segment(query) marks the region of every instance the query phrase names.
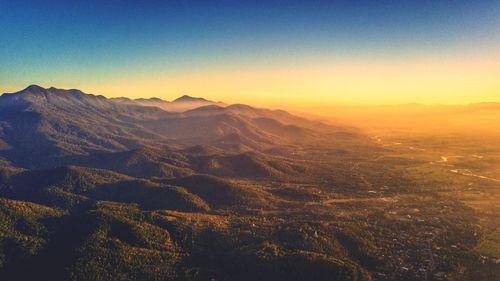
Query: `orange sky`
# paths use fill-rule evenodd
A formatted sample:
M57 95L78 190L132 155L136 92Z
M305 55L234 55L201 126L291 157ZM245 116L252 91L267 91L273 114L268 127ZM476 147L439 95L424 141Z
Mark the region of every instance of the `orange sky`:
M296 65L276 66L263 68L233 69L229 68L210 71L189 71L173 74L159 73L155 76L148 75L134 79L117 79L100 83L85 90L110 96L147 97L155 96L169 100L184 94L193 95L230 103L246 103L262 106L301 109L323 108L332 105L370 105L412 103L436 104L463 104L490 101L500 101L500 57L491 58L471 57L458 58L444 58L384 61L380 60L364 60Z
M116 74L114 78L100 79L93 77L81 79L76 84L73 78L42 81L41 86L47 87L52 86L63 88L78 88L88 93L101 94L110 97L125 96L133 98L159 97L170 101L181 95L186 94L229 103L244 103L258 106L294 110L312 113L328 113L330 107L341 105L379 105L412 103L435 104L465 104L479 102L500 101L500 55L477 55L464 56L419 57L394 59L382 58L364 58L339 60L331 59L292 64L260 65L247 66L244 70L240 67L216 67L209 69L189 69L170 73L166 71L133 76ZM9 88L1 89L7 92L19 90L27 85L17 86L13 84Z
M118 6L102 1L85 1L86 5L65 1L33 1L28 6L19 1L5 1L4 12L0 18L0 54L0 93L18 91L32 84L60 88L73 88L110 97L123 96L134 98L160 97L169 101L185 94L219 101L318 113L339 105L389 105L409 103L438 104L465 104L479 102L500 102L500 6L498 1L383 1L320 1L316 3L305 1L284 4L279 1L224 1L216 4L205 1L127 1Z

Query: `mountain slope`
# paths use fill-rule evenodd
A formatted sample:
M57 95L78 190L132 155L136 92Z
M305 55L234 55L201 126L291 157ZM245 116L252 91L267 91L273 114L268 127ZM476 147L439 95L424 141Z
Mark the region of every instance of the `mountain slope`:
M145 209L168 209L188 211L205 211L209 209L202 199L180 187L156 183L146 180L140 180L106 170L70 166L45 170L26 171L13 175L9 183L1 186L0 190L4 196L15 199L28 199L33 202L63 208L80 204L86 201L101 200L129 203L135 203Z
M5 94L0 97L0 137L7 146L0 154L21 166L32 167L54 164L60 158L67 155L82 154L87 154L94 151L119 151L147 145L153 143L157 145L165 142L158 134L139 125L136 120L167 118L171 114L156 108L143 107L128 105L119 105L110 102L104 97L85 94L77 90L61 90L52 88L46 89L36 86L30 86L22 91L12 94Z
M77 155L92 155L98 153L127 151L144 147L166 148L171 147L181 148L190 146L211 144L215 147L235 152L269 149L274 146L299 141L306 141L319 137L317 128L325 125L291 115L283 111L274 111L254 108L242 105L223 106L204 99L184 96L168 104L211 104L182 113L171 113L154 106L144 106L145 103L168 103L158 99L141 100L107 99L105 97L86 94L78 90L46 89L33 85L17 93L5 94L0 97L0 157L4 157L18 166L32 168L55 167L63 159Z
M171 103L156 99L141 100L109 99L77 91L31 86L24 91L0 96L0 280L70 280L75 281L142 280L146 281L171 280L191 281L214 280L327 280L350 281L395 280L424 280L458 276L464 272L486 271L480 276L498 276L493 263L475 253L477 243L485 237L476 211L448 195L448 191L482 192L496 187L486 178L471 178L466 175L450 175L449 166L436 164L433 153L422 158L403 145L380 145L353 128L335 125L328 126L281 111L256 108L245 105L225 105L211 104L181 112L169 112L154 103L193 105L207 100L185 96ZM474 150L470 153L486 155L483 163L494 163L491 152ZM429 256L433 256L433 266L429 265Z

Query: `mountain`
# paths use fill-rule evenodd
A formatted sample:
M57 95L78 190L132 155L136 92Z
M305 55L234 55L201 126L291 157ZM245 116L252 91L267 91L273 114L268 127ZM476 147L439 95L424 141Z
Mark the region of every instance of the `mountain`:
M386 280L440 280L442 276L472 276L479 271L486 281L498 276L484 256L476 255L477 243L485 237L477 223L476 211L446 195L448 190L464 187L476 193L482 186L492 191L495 185L488 185L487 178L449 177L448 166L427 162L436 155L417 155L405 145L394 146L378 144L358 129L333 123L329 125L278 110L259 108L241 104L229 105L186 96L170 102L155 98L149 99L107 98L74 90L47 88L33 85L21 91L0 96L0 280L68 280L75 281L142 280L147 281L170 280L192 281L215 280L291 280L381 281ZM477 158L463 157L470 163ZM495 105L480 105L494 109Z
M124 280L209 280L215 277L221 280L292 280L301 274L316 276L315 280L326 280L327 276L339 276L344 280L369 280L367 270L345 255L339 245L328 254L294 249L278 242L284 239L306 239L306 233L286 235L277 231L271 243L264 242L269 234L264 231L254 232L255 225L261 223L251 214L255 209L280 208L310 197L308 191L300 191L301 197L289 191L284 196L275 190L269 191L261 183L268 181L285 181L303 177L306 167L269 151L291 151L321 135L316 123L278 111L269 111L250 107L215 104L203 99L184 96L172 102L155 99L140 100L112 99L84 93L78 90L47 89L33 85L21 91L0 96L0 270L0 278L21 280L118 280L117 276ZM165 108L190 109L184 112L166 111ZM243 264L253 265L250 272ZM212 109L212 114L200 114ZM339 128L329 127L333 132Z
M197 145L209 145L229 151L239 152L268 149L274 146L289 143L307 141L317 137L319 129L336 131L336 128L288 114L287 112L253 108L249 106L235 105L224 107L213 104L196 108L182 113L169 112L154 106L144 106L144 103L164 103L173 104L212 103L203 99L184 96L170 103L157 99L125 101L84 93L78 90L47 89L33 85L21 91L10 94L3 94L0 98L0 156L21 167L55 167L64 159L73 159L75 155L86 156L102 153L110 153L150 147L163 149L184 148Z
M0 98L0 137L3 148L0 155L21 166L32 167L42 165L55 165L60 158L70 155L80 155L98 151L121 151L151 145L159 146L166 143L164 138L157 133L139 124L138 120L157 120L169 118L173 115L158 108L114 103L102 96L86 94L78 90L64 90L52 88L46 89L33 85L19 92L11 94L3 94Z
M111 101L123 104L146 106L156 107L164 110L170 112L182 112L193 109L198 107L207 106L211 106L211 105L223 107L227 105L225 103L219 102L210 101L203 98L192 97L187 95L184 95L172 101L166 101L159 98L151 98L147 99L143 98L134 99L124 98L114 98L110 99Z
M210 105L197 108L184 112L183 115L192 117L193 116L207 116L227 114L232 114L244 116L248 118L264 118L273 119L285 125L297 125L312 128L321 128L325 125L320 122L311 120L293 115L283 110L273 110L261 108L257 108L241 104L234 104L226 106Z
M173 102L181 103L188 102L195 102L210 103L214 103L203 98L196 97L192 97L188 95L184 95L174 100Z

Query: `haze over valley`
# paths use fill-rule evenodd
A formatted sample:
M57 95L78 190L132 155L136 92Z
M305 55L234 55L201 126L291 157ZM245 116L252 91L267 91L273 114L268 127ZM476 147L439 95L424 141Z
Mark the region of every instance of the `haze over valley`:
M187 96L175 100L107 98L82 92L31 85L22 91L0 96L1 216L2 220L1 275L23 280L118 280L117 276L130 280L333 280L399 280L468 280L474 276L493 281L498 274L498 220L500 151L497 144L498 138L428 131L411 134L372 126L372 131L333 120L325 122L290 114L282 110L272 110L240 104L228 104ZM498 109L487 107L488 117L493 111L498 117Z

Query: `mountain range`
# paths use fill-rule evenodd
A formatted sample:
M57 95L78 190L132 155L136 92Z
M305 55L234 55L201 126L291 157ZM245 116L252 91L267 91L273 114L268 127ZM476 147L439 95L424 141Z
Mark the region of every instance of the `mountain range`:
M53 167L62 163L71 164L72 159L81 159L86 157L97 157L103 153L115 153L144 148L173 151L188 150L195 146L204 145L206 149L235 153L254 151L262 152L280 145L305 142L326 133L357 136L352 128L337 128L289 114L285 111L262 109L240 104L229 105L213 102L200 98L184 96L171 102L155 99L144 100L112 99L84 93L78 90L64 90L33 85L19 92L1 95L0 100L0 156L20 167L30 168ZM172 106L179 109L182 104L183 112L164 110Z
M1 95L0 103L0 277L9 280L137 280L302 280L305 274L316 276L314 280L327 280L332 274L344 280L370 280L367 271L356 261L344 254L341 246L334 246L330 254L321 253L308 246L302 249L288 248L281 239L298 239L278 229L273 242L265 242L266 232L252 230L259 221L253 210L295 208L307 199L318 199L318 189L280 188L275 186L292 182L322 182L325 169L312 160L323 154L322 147L336 147L331 151L345 159L354 156L371 147L369 139L352 127L329 125L290 114L282 110L271 110L240 104L226 104L188 96L183 96L171 102L156 98L148 99L107 98L73 89L67 90L32 85L21 91ZM330 180L340 182L337 172ZM270 223L272 228L282 224Z
M0 280L120 281L125 280L163 281L242 280L321 280L355 281L412 280L439 280L442 272L460 272L462 265L475 270L480 262L473 250L478 243L475 212L460 203L437 194L435 175L442 175L447 180L446 171L432 170L441 167L413 157L415 152L402 145L388 146L369 137L359 129L337 123L325 123L279 110L273 110L241 104L228 104L187 96L173 100L112 98L84 93L75 89L66 90L32 85L21 91L0 95ZM486 271L474 270L470 274L496 275L488 266ZM430 254L435 262L429 265ZM496 105L480 105L490 108Z

